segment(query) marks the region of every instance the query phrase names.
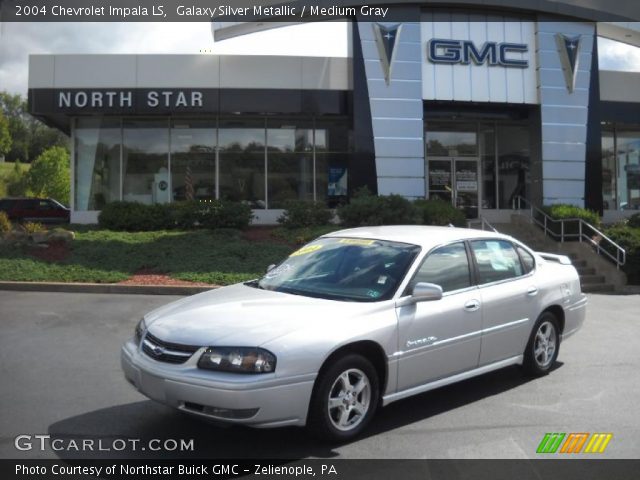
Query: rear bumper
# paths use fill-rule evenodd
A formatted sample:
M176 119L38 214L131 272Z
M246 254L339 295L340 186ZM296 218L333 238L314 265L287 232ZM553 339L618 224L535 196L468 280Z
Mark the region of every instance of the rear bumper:
M586 316L587 298L585 294L581 294L580 298L576 302L564 306L565 318L565 324L562 336L562 340L566 339L577 332L582 326Z
M196 366L200 351L184 364L176 365L156 361L141 353L134 341L128 340L121 349L121 365L126 379L137 389L148 398L197 416L220 422L242 424L257 427L270 427L290 425L305 426L309 403L315 378L315 374L286 379L277 379L272 375L265 375L264 380L255 375L242 375L203 371Z

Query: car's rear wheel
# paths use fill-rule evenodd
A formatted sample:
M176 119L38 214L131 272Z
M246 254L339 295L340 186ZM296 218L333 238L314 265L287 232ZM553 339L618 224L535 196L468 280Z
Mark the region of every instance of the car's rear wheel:
M526 373L535 376L539 376L546 375L552 368L558 356L560 344L560 339L558 323L556 316L550 312L544 312L537 321L532 331L525 353L523 366Z
M379 399L379 380L375 369L369 360L357 354L349 354L340 358L321 373L317 381L312 397L308 419L308 426L313 433L323 439L331 441L346 441L358 435L366 426L376 411Z

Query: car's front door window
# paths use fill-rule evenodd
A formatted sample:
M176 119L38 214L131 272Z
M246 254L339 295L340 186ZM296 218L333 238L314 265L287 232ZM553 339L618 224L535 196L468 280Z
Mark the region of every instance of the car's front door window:
M423 282L432 283L441 286L444 293L471 287L471 279L468 259L464 243L458 242L438 248L430 253L423 262L410 283L408 289L408 294L412 291L414 286L419 282Z

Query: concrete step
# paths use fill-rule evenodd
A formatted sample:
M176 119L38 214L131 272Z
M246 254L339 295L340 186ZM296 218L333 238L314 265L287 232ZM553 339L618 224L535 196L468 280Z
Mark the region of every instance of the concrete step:
M580 275L580 280L581 284L585 285L586 284L604 284L605 282L605 276L603 275L591 274L587 274L585 275Z
M610 284L587 284L581 287L584 293L603 293L614 292L614 285Z
M577 271L580 276L585 275L592 275L596 273L595 268L591 267L583 267L577 268L576 266Z
M587 267L587 263L586 260L574 259L576 260L572 260L572 264L578 269L579 268Z

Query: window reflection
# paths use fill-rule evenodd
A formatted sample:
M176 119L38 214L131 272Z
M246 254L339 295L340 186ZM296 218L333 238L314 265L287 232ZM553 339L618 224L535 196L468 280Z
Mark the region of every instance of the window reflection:
M120 152L121 138L120 119L92 118L78 118L75 127L75 199L74 206L77 211L100 210L108 202L119 200L120 196Z
M171 131L171 175L172 201L197 200L209 201L216 198L215 171L215 148L216 138L215 123L211 121L195 121L173 120Z
M602 134L602 151L603 203L605 209L636 210L640 209L640 129L636 126L608 126Z

